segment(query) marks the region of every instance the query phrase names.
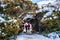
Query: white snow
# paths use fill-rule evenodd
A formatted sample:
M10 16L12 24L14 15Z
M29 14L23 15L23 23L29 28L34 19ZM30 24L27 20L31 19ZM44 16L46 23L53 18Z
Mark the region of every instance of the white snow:
M28 14L22 19L25 20L28 18L31 18L32 20L33 16L31 14Z
M53 3L55 1L42 1L37 3L39 8L43 5L47 5L49 3Z
M54 33L56 32L51 32L53 33L48 34L48 37L53 38L51 39L59 38L58 34Z
M0 14L0 17L4 17L4 14Z
M41 8L38 10L36 10L36 13L42 12L44 10Z
M55 38L57 39L53 39L56 40L60 40L60 38Z
M12 19L7 21L8 22L13 22L11 21L16 22L18 21L16 19Z
M15 40L52 40L49 38L45 37L41 35L35 34L30 35L26 34L22 35L17 36L17 39Z
M0 18L0 23L5 21L1 16Z
M52 12L47 12L44 16L44 18L52 14Z
M60 40L59 36L57 36L59 35L54 32L51 33L50 34L49 32L48 37L42 36L44 35L36 34L28 34L22 33L18 35L17 36L16 40Z
M6 4L1 4L1 7L5 8L4 7L8 5Z

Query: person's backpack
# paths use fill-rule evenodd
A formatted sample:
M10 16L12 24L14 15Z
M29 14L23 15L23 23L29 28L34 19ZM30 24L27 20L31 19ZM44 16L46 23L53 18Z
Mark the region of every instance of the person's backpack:
M29 23L25 25L25 28L28 29L30 28L30 24Z
M30 28L30 24L28 22L27 28L29 29Z

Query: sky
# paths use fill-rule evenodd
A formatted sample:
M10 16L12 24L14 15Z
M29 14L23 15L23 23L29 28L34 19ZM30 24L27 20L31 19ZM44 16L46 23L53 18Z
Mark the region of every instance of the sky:
M40 6L44 4L52 3L53 2L57 0L30 0L34 3L37 3L39 7Z
M35 3L36 3L44 1L56 1L54 0L30 0Z

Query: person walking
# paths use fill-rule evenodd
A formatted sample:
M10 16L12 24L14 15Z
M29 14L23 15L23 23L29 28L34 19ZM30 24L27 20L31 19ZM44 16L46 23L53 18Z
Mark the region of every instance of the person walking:
M32 29L32 25L30 23L26 22L24 25L24 30L22 30L26 33L31 33Z

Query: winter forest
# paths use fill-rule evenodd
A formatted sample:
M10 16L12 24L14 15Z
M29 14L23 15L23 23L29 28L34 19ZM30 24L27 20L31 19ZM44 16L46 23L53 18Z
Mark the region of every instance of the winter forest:
M48 2L48 0L46 5L44 2L44 5L41 1L42 4L38 5L38 3L31 2L33 1L31 0L0 0L0 40L44 40L46 36L47 39L45 40L52 40L53 39L54 40L55 37L55 39L56 40L59 40L57 39L56 38L55 36L58 35L60 38L60 2L59 4L60 0L56 0L53 2ZM24 24L27 22L30 23L32 27L31 30L32 28L31 33L31 34L25 32L24 34L23 32L24 28ZM49 37L53 35L54 37ZM26 37L27 37L27 39L23 39ZM52 35L50 35L51 32ZM37 39L36 37L37 35ZM22 35L24 36L21 36Z

